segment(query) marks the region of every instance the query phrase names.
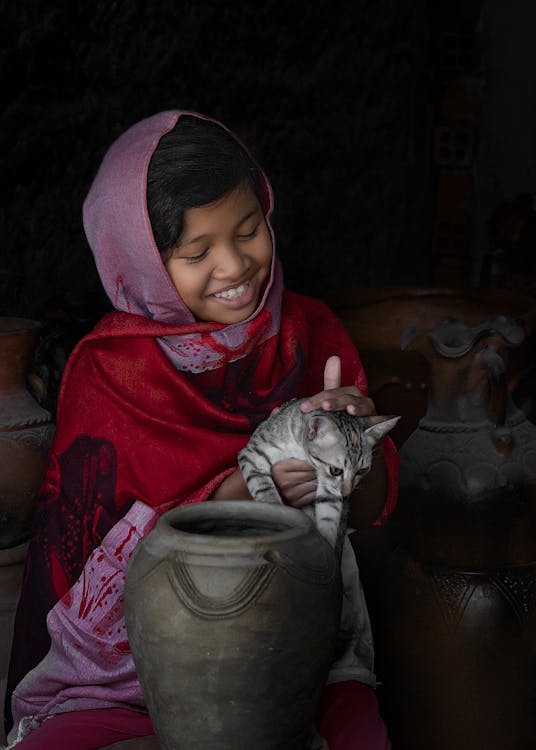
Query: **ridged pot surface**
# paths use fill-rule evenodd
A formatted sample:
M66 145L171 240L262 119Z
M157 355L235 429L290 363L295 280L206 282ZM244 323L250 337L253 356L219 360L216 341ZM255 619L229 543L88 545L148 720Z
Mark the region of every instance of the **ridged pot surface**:
M381 631L378 635L382 650L384 687L384 707L394 747L404 750L476 750L530 750L535 747L536 717L533 709L536 696L536 674L534 667L536 652L536 564L490 568L486 571L450 568L421 562L399 547L386 572L382 589Z
M126 572L125 613L131 648L148 708L163 750L179 750L196 747L206 750L235 750L239 747L254 747L258 750L303 750L310 735L317 701L331 664L340 615L340 576L334 553L303 512L289 507L249 502L228 501L203 503L174 509L163 515L152 532L138 545Z

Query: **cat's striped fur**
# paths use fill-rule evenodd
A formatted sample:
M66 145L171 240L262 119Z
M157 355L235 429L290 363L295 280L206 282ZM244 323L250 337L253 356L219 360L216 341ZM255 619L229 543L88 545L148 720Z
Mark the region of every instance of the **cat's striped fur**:
M246 446L238 455L238 462L249 490L254 500L276 503L281 503L280 495L272 478L271 469L275 463L288 458L294 458L309 462L316 470L317 486L315 503L303 509L313 518L319 532L336 550L340 551L345 532L348 508L347 499L362 478L371 469L374 447L382 437L394 427L400 417L355 417L344 411L329 412L319 409L304 414L299 406L304 399L293 399L285 404L257 427Z

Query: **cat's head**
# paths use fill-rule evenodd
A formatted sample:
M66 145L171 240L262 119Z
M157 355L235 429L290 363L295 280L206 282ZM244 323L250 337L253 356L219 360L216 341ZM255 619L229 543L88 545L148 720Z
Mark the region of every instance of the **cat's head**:
M311 462L316 470L318 479L333 494L349 496L361 479L371 469L374 446L399 422L400 416L380 416L358 417L350 415L346 412L327 412L320 409L306 415L306 433L307 447Z

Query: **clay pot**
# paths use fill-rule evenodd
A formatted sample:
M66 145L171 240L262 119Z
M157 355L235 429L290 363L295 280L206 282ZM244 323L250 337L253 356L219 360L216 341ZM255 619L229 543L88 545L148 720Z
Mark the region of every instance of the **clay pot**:
M534 364L536 360L536 300L531 296L506 290L492 289L456 289L401 286L357 290L330 298L326 301L344 324L358 349L367 375L370 394L375 402L378 413L402 415L402 419L390 434L399 448L415 429L426 412L428 401L429 378L427 365L419 351L401 349L402 338L409 328L430 330L447 318L457 317L470 326L477 325L494 315L503 314L523 321L526 325L526 338L510 359L507 380L510 393L534 391L532 385L536 380ZM536 409L527 397L527 409Z
M536 676L531 665L536 655L536 427L514 403L508 389L509 355L524 343L525 328L511 317L495 316L473 326L451 318L430 329L408 332L402 345L420 352L430 367L430 388L426 414L402 446L399 503L396 511L401 542L386 571L381 595L382 627L378 640L387 709L395 747L405 750L486 748L492 750L533 748L536 733L532 707L536 692Z
M206 502L174 509L160 518L154 530L137 547L126 572L125 615L130 644L144 694L162 750L201 748L208 750L235 750L239 747L253 747L257 750L303 750L308 740L319 695L331 664L340 614L340 578L333 551L321 537L303 512L289 507L249 502Z
M480 569L490 566L536 562L536 542L533 531L536 521L536 427L514 403L507 388L508 359L510 352L522 344L525 336L523 327L511 318L499 315L473 327L453 319L445 321L430 331L410 333L403 345L421 352L429 364L431 379L427 412L416 429L401 448L400 509L405 521L404 544L419 557L428 561Z
M30 536L34 515L37 492L44 476L47 458L54 431L51 415L37 403L26 387L27 380L30 375L31 362L41 326L37 321L5 317L0 319L0 465L2 469L0 473L0 549L18 545Z
M393 746L400 750L473 750L480 748L487 750L532 750L536 739L536 715L533 708L536 695L536 673L534 666L536 655L536 564L491 568L484 570L459 569L426 563L415 558L400 548L391 560L382 595L385 610L381 619L381 632L377 632L382 648L381 674L385 689L383 707Z

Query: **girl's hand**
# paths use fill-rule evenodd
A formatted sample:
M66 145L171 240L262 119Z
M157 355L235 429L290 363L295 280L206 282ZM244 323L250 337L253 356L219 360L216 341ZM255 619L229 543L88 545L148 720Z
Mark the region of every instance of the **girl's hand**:
M331 356L326 362L324 372L324 390L309 398L301 404L301 410L305 413L317 408L321 408L327 411L335 411L346 410L349 414L359 416L367 416L377 414L373 401L362 394L358 388L354 386L340 387L341 375L341 364L339 356Z
M276 463L272 467L272 477L285 504L298 508L300 508L314 501L316 493L316 473L310 463L291 458Z

